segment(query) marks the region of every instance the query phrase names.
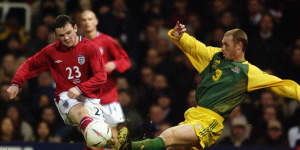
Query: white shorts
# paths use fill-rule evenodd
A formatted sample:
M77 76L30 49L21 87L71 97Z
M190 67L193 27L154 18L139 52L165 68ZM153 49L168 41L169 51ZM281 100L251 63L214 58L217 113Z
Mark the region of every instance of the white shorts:
M102 104L103 111L104 109L104 114L105 122L111 126L115 127L116 126L120 123L124 122L125 120L125 119L122 108L119 102L114 102L109 104L103 105Z
M72 99L67 96L67 92L63 92L58 95L60 99L58 103L55 100L55 103L62 118L66 124L71 125L79 125L74 123L67 117L69 112L72 107L76 105L81 103L82 104L86 107L91 117L95 120L105 121L104 116L103 109L101 105L100 104L100 99L91 98L83 97L85 96L80 96L80 101L76 99Z

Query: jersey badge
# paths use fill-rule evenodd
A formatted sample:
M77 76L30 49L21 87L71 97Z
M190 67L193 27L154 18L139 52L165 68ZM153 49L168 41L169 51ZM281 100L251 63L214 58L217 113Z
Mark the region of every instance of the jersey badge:
M240 68L236 66L230 70L232 70L232 71L238 74L240 73Z
M100 54L103 55L103 49L104 48L100 47L99 46Z
M78 57L78 62L81 66L82 65L85 63L85 56L81 54L79 54Z

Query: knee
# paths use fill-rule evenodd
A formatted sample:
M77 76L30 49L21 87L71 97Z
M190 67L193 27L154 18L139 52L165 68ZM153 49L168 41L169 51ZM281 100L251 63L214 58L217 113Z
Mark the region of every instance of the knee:
M160 134L160 136L163 140L165 144L166 147L171 146L175 144L176 134L174 133L176 133L174 128L172 127L170 128L169 128L164 131Z
M85 107L81 104L80 104L73 106L70 110L68 114L68 117L73 123L78 124L79 124L82 118L86 116L90 116L88 112Z

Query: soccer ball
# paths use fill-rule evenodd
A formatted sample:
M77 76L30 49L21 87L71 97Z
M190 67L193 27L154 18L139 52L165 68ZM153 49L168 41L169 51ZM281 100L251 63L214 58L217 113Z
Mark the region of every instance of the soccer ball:
M84 136L87 146L90 147L98 148L106 146L108 139L109 141L112 137L112 133L111 130L105 122L97 121L92 121L86 128L84 134Z

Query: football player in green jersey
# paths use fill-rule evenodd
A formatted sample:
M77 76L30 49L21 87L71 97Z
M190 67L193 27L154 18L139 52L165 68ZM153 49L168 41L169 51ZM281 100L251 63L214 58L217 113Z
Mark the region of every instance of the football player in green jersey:
M177 21L175 27L167 33L171 39L182 51L188 58L192 64L202 77L202 82L198 85L196 94L197 106L188 109L184 114L185 120L178 125L165 130L161 135L153 139L146 139L144 140L124 143L121 147L122 150L128 149L137 150L161 150L162 148L183 145L200 150L208 147L215 143L222 133L223 127L223 122L228 116L232 110L247 98L248 92L264 88L269 88L279 95L290 98L300 100L300 87L296 82L289 80L283 80L275 76L267 74L245 60L245 52L248 42L247 34L242 29L234 29L227 31L224 35L221 48L208 46L186 33L186 26Z

